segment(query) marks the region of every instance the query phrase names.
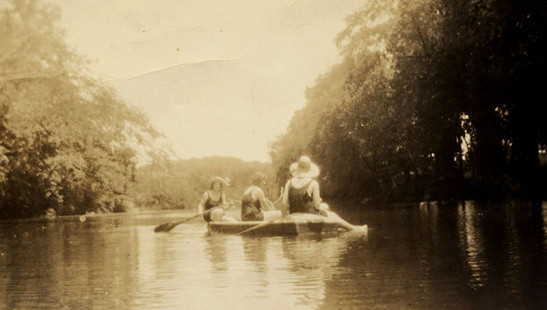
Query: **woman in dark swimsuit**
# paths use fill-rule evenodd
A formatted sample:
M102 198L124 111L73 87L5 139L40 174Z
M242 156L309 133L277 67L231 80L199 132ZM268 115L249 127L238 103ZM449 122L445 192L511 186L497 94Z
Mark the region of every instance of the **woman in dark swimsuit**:
M319 168L306 156L301 156L297 163L293 163L290 168L290 171L293 177L286 182L283 198L284 214L299 213L304 213L319 214L321 206L321 201L318 182L314 180L319 174Z
M269 221L281 217L281 213L279 210L275 210L274 204L266 198L264 192L260 187L266 183L263 176L259 174L255 174L253 177L251 186L245 190L242 198L241 213L241 217L242 221Z
M302 213L319 214L331 220L335 220L346 227L351 230L365 230L367 226L353 226L341 218L335 213L329 210L328 204L322 203L320 195L318 182L314 180L319 174L319 168L311 162L310 158L306 156L301 156L298 161L290 166L290 171L293 177L286 182L283 197L283 216L294 213Z
M218 221L235 222L236 220L229 216L225 214L223 209L225 209L229 206L226 202L226 198L222 188L227 185L226 181L220 177L214 177L209 180L209 189L203 194L198 207L198 213L202 213L215 207L221 207L203 215L204 220L208 222L214 221Z

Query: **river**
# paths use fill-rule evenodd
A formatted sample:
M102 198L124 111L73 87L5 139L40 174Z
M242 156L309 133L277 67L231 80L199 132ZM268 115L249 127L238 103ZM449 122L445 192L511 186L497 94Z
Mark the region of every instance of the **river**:
M109 215L89 217L69 217L53 221L33 220L0 222L0 309L379 309L547 309L547 203L527 204L507 203L482 206L469 202L451 205L417 205L370 207L363 210L332 208L353 224L368 224L368 233L349 233L331 236L267 237L245 237L208 234L203 221L196 220L180 225L168 233L154 233L153 229L157 224L193 215L189 212L171 212Z

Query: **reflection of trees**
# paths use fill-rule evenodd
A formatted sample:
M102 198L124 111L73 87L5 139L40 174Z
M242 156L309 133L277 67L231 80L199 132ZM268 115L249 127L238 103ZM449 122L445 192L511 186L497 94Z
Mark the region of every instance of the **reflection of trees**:
M207 244L206 247L206 253L212 265L214 271L219 272L228 271L228 262L226 252L226 236L212 234L212 235L205 238Z
M415 206L387 208L367 213L369 231L366 239L348 239L346 249L341 256L338 264L335 268L336 272L326 284L324 309L357 309L382 307L387 309L438 308L434 305L446 305L446 299L452 300L450 306L466 308L457 298L461 291L458 283L452 280L459 275L454 267L458 260L457 248L452 240L456 240L455 216L450 207L443 210L440 206L432 205L419 208Z
M249 238L243 237L242 241L243 245L243 250L245 258L250 262L255 263L258 272L264 274L267 270L267 258L266 251L268 246L268 242L269 238Z
M333 274L341 254L345 252L346 248L346 240L342 238L324 238L320 236L312 237L282 238L282 244L283 254L288 260L291 272L294 279L295 287L289 294L295 295L297 299L296 303L300 305L315 305L320 304L324 301L325 293L325 282L328 281Z
M77 223L36 223L28 222L11 226L5 229L7 246L3 251L6 262L6 271L2 270L2 279L1 283L5 283L4 291L5 295L0 297L0 305L7 308L36 307L40 305L62 305L72 307L88 305L91 294L86 283L89 279L91 265L80 262L75 255L90 254L80 246L76 252L71 244L77 229ZM87 244L85 239L80 241L84 248ZM74 284L66 287L64 283Z
M368 308L383 307L391 309L421 308L488 309L508 308L545 309L547 289L544 284L547 277L545 264L547 248L545 216L547 208L534 204L501 204L479 205L467 202L463 205L433 205L419 207L385 209L368 213L369 232L366 240L349 240L346 244L346 250L341 253L338 264L333 267L334 273L325 283L325 298L324 309Z
M515 204L483 206L468 203L458 206L432 206L420 208L385 209L368 215L369 231L367 236L344 234L334 238L304 237L244 238L220 235L203 237L202 226L183 225L170 234L154 234L150 225L133 227L121 219L89 219L85 221L0 223L0 308L135 308L150 309L158 302L178 308L194 309L209 306L221 300L232 308L249 309L260 303L267 309L304 308L342 309L382 307L392 309L410 308L497 309L545 309L547 236L547 205Z
M2 252L6 265L0 265L1 280L0 285L0 308L21 308L64 307L74 309L118 307L130 309L132 301L128 298L135 289L133 266L138 264L137 257L131 254L136 252L137 240L134 230L126 228L111 230L104 234L103 227L76 222L29 222L20 224L7 229L0 226L0 230L9 231Z
M484 286L486 278L486 263L483 252L484 250L484 242L483 237L479 229L477 211L474 204L465 204L458 207L458 221L460 237L460 247L465 250L466 260L471 273L470 275L469 284L474 288Z
M509 307L544 308L546 304L544 297L547 289L539 283L545 283L546 274L545 265L545 251L543 233L543 223L540 205L525 203L509 203L494 205L481 205L467 202L458 208L458 225L460 237L460 249L464 254L467 269L465 273L470 287L474 293L473 299L484 308Z
M421 279L421 275L428 274L431 261L427 255L425 249L421 249L416 243L416 239L421 230L426 231L431 230L427 226L423 226L418 213L408 209L401 209L375 214L376 220L372 218L370 222L382 223L377 227L369 227L367 239L354 238L347 241L346 250L342 252L338 263L333 269L337 271L326 283L325 303L322 309L362 309L378 307L383 307L387 309L397 309L412 308L426 303L421 299L430 288L426 281L427 277ZM433 243L432 239L421 240L427 249ZM397 217L393 217L394 212L398 213Z

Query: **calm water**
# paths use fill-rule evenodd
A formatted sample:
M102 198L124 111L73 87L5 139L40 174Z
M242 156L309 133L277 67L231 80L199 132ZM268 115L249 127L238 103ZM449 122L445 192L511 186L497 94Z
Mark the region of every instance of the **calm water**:
M416 206L372 208L363 211L339 212L353 224L368 224L370 230L365 234L348 234L326 237L270 237L266 238L208 235L204 224L198 220L179 226L169 233L153 233L153 227L166 221L183 217L191 214L173 213L105 216L85 219L71 218L53 222L36 221L0 222L0 309L291 309L547 309L547 203L532 206L502 205L483 207L469 203L456 206Z

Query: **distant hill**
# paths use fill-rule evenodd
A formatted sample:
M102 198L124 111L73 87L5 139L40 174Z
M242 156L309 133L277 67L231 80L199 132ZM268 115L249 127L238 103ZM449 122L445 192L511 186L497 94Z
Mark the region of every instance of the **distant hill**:
M267 196L274 201L279 195L279 186L274 183L274 174L270 164L244 161L240 159L231 157L208 157L206 158L182 160L165 163L161 165L157 164L140 167L136 172L136 178L130 191L134 197L137 209L189 209L196 208L201 195L207 190L207 180L213 176L219 176L230 179L230 185L225 190L227 199L240 200L243 192L250 184L252 176L257 172L263 173L267 180L267 184L264 188Z

